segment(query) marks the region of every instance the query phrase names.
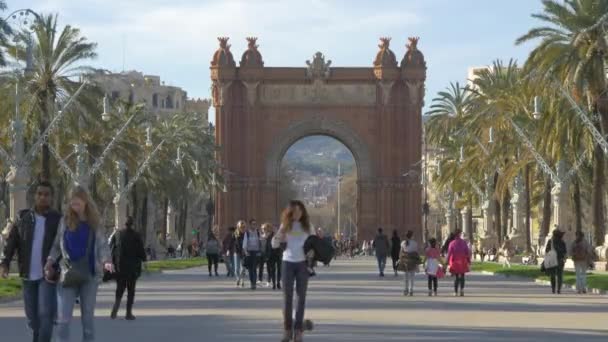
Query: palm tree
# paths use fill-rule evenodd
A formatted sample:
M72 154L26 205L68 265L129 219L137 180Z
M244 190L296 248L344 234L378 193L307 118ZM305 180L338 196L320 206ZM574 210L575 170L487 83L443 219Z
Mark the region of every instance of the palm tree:
M8 41L7 37L11 34L12 31L10 27L3 19L4 18L0 18L0 46L4 47L8 45ZM5 66L6 64L6 58L3 50L0 49L0 66ZM5 1L4 0L0 0L0 11L3 11L7 9L7 6Z
M74 80L92 69L81 64L86 61L96 57L95 51L97 44L88 41L85 37L81 36L79 29L68 25L61 30L58 29L57 20L57 15L42 15L35 20L33 27L34 37L33 51L34 63L34 71L29 75L28 84L29 93L36 98L37 115L32 121L37 123L40 133L45 130L55 111L55 104L63 102L73 94L80 84ZM50 179L51 175L49 150L45 144L42 151L41 179ZM23 52L17 50L17 58L25 56Z
M590 113L599 113L601 120L595 124L604 136L608 131L608 99L606 73L608 50L605 27L608 16L608 0L567 0L563 1L543 0L543 13L532 15L549 26L534 28L517 40L517 44L540 39L540 43L531 53L528 60L529 69L537 69L551 81L556 78L573 91L575 97L581 100L586 97ZM596 146L594 151L593 190L593 223L595 234L595 244L600 245L604 242L605 226L604 201L605 189L605 159L600 148Z

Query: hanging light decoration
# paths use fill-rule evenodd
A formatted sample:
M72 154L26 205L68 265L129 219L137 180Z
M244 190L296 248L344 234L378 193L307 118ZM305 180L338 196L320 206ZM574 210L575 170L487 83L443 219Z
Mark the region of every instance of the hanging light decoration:
M102 120L106 122L108 122L110 119L109 108L110 108L109 99L107 94L105 94L103 100L103 107Z
M493 127L490 127L489 130L489 141L487 141L491 144L494 143L494 134Z
M462 145L460 148L460 162L464 162L464 148Z
M199 163L198 161L195 161L194 175L198 176L199 174L200 176Z
M533 118L536 120L540 119L541 115L540 108L540 98L539 96L535 96L534 99L534 107Z
M177 165L181 165L182 161L181 148L181 146L178 146L177 151L177 157L175 161Z
M151 140L152 132L151 128L149 125L146 129L146 141L145 143L146 147L152 147L153 145L152 138Z

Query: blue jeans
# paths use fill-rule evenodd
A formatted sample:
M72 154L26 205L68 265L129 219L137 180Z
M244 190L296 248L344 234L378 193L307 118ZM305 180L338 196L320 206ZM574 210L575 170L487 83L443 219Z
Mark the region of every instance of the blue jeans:
M295 263L284 261L282 263L282 274L284 301L283 311L284 323L284 329L290 331L294 329L299 331L303 331L303 324L305 312L306 295L307 291L309 275L306 264L306 262L297 262ZM295 290L297 298L295 319L295 323L294 325L293 310L294 282L295 284Z
M385 269L387 258L387 256L386 255L382 256L376 255L378 266L378 267L380 274L383 274Z
M87 342L94 341L94 312L96 304L96 299L98 284L96 278L91 278L81 286L76 288L69 288L58 285L57 289L58 301L58 313L57 332L58 342L68 342L70 333L70 323L73 316L73 311L76 298L80 298L81 318L83 337L83 342Z
M233 257L233 264L232 262L233 273L237 279L238 280L242 280L241 268L242 266L242 261L241 257L237 254L236 253Z
M225 255L224 257L224 261L227 272L227 276L229 277L234 276L233 272L232 261L233 257L228 255Z
M257 264L259 256L259 252L249 252L249 254L246 258L248 263L248 269L250 284L251 288L255 289L257 284L257 269L258 265Z
M33 342L50 342L52 337L53 323L56 315L57 307L56 286L42 279L34 281L23 280L23 292L24 306L28 327L31 331L33 336Z

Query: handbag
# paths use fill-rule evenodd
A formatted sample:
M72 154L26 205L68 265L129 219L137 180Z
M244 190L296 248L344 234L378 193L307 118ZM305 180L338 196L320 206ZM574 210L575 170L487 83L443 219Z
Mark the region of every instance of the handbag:
M89 265L90 248L93 241L94 232L90 229L87 241L87 245L84 257L81 258L75 261L71 261L67 255L62 262L60 281L63 287L71 288L75 288L80 286L90 279L91 275Z
M558 259L558 255L555 249L555 246L552 240L552 247L550 251L545 254L545 257L543 262L545 269L548 269L556 267L559 265Z
M439 265L437 269L436 275L435 275L437 279L440 279L445 277L445 271L442 265Z

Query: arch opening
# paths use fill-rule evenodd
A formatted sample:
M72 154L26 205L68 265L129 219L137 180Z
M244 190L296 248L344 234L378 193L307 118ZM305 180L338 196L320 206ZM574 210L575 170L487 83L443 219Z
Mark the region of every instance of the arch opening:
M278 197L281 208L291 199L298 199L304 202L308 210L313 226L322 228L325 234L329 234L341 240L350 239L356 239L357 229L358 163L352 150L341 140L330 134L309 134L298 138L287 146L279 159Z

